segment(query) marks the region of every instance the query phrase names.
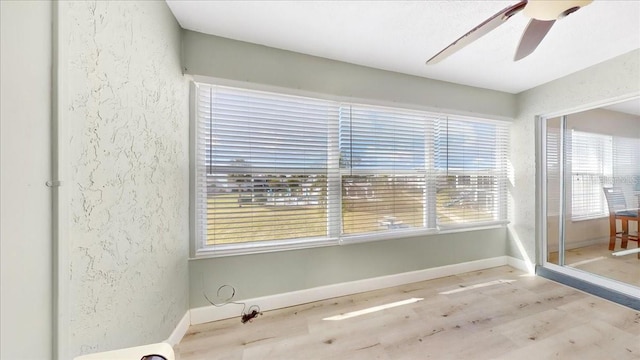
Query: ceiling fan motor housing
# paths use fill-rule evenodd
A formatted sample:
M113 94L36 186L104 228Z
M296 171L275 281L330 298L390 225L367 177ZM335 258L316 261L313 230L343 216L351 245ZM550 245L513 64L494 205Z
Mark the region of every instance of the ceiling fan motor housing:
M566 16L591 3L593 0L529 0L523 11L525 15L533 19L544 21L549 21L558 19Z

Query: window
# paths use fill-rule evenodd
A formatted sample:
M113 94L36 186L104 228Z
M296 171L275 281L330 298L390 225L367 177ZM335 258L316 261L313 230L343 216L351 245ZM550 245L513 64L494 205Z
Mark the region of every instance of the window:
M571 161L572 211L571 220L582 220L608 216L608 208L602 187L612 185L613 177L613 140L612 136L572 130L570 146Z
M435 227L429 216L432 211L428 205L428 164L431 158L433 142L431 124L423 113L413 112L404 110L358 105L347 105L340 108L340 159L342 179L342 226L344 235L351 235L392 230L421 228L426 229Z
M508 128L502 123L465 119L441 118L436 120L435 133L435 159L437 219L439 227L453 227L476 223L487 223L503 221L507 218L507 182Z
M621 189L629 206L634 206L636 199L635 195L640 189L640 141L636 138L631 138L573 130L571 130L565 153L567 160L570 164L571 174L571 219L575 221L605 217L609 215L608 206L603 191L603 187L615 186Z
M203 85L198 85L197 169L197 229L202 247L216 246L220 250L232 250L242 243L277 246L281 240L314 241L330 237L329 199L336 198L328 184L329 168L337 168L337 161L331 157L334 128L337 124L337 108L333 103L314 99Z
M624 193L627 204L629 208L635 208L638 204L638 198L637 196L640 192L640 139L614 136L613 139L613 185L621 189Z
M506 123L478 119L442 117L436 114L411 110L346 103L203 84L196 84L195 89L195 110L192 130L194 154L194 215L196 250L198 254L235 254L324 245L405 235L412 232L434 232L447 227L469 227L506 222L506 182L508 130Z

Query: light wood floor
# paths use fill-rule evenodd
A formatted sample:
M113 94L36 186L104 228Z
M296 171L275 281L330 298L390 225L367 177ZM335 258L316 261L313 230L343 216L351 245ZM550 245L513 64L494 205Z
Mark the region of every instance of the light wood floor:
M565 264L571 267L639 287L640 287L640 261L635 254L617 257L612 255L608 248L606 243L594 245L567 250L565 253ZM550 252L548 261L557 264L558 252ZM628 248L634 248L637 243L629 241ZM619 241L617 244L616 251L621 250Z
M180 344L175 347L178 360L210 359L518 359L640 359L640 312L601 299L539 277L524 275L521 271L505 266L443 278L266 312L251 323L242 324L238 318L192 326ZM418 302L339 321L322 320L328 317L409 299L424 298ZM481 287L471 287L497 280L514 280ZM441 294L454 289L459 292Z

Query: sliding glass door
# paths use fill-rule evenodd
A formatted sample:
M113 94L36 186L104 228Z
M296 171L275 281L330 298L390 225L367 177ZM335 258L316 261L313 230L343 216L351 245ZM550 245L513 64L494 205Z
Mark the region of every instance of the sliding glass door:
M608 288L640 298L640 251L638 247L638 231L640 188L640 99L635 99L624 103L541 119L541 173L543 177L542 206L542 231L543 267L584 280L602 288Z

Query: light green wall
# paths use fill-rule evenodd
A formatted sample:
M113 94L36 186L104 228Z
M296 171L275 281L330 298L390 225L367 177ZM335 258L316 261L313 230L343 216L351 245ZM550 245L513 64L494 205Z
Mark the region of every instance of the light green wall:
M194 260L190 260L190 308L208 305L202 294L204 278L204 287L208 294L215 294L216 289L224 283L236 287L238 300L276 294L326 285L370 278L501 256L506 252L506 228L496 228L483 230L381 241L348 245L238 256Z
M352 98L394 106L401 105L451 111L458 113L512 119L516 113L515 97L510 94L386 71L267 47L194 32L183 29L182 37L183 59L183 70L188 74L205 76L314 92L346 98Z
M187 74L248 83L249 87L268 86L324 94L329 97L356 99L377 104L451 111L460 114L473 114L485 117L511 119L515 114L515 95L395 73L217 37L184 30L183 35L183 69ZM239 299L276 294L320 286L429 268L506 255L506 228L486 230L381 241L354 245L338 246L250 255L191 260L189 265L190 277L190 307L203 306L207 304L202 294L202 279L206 278L206 288L210 294L223 284L234 285Z

